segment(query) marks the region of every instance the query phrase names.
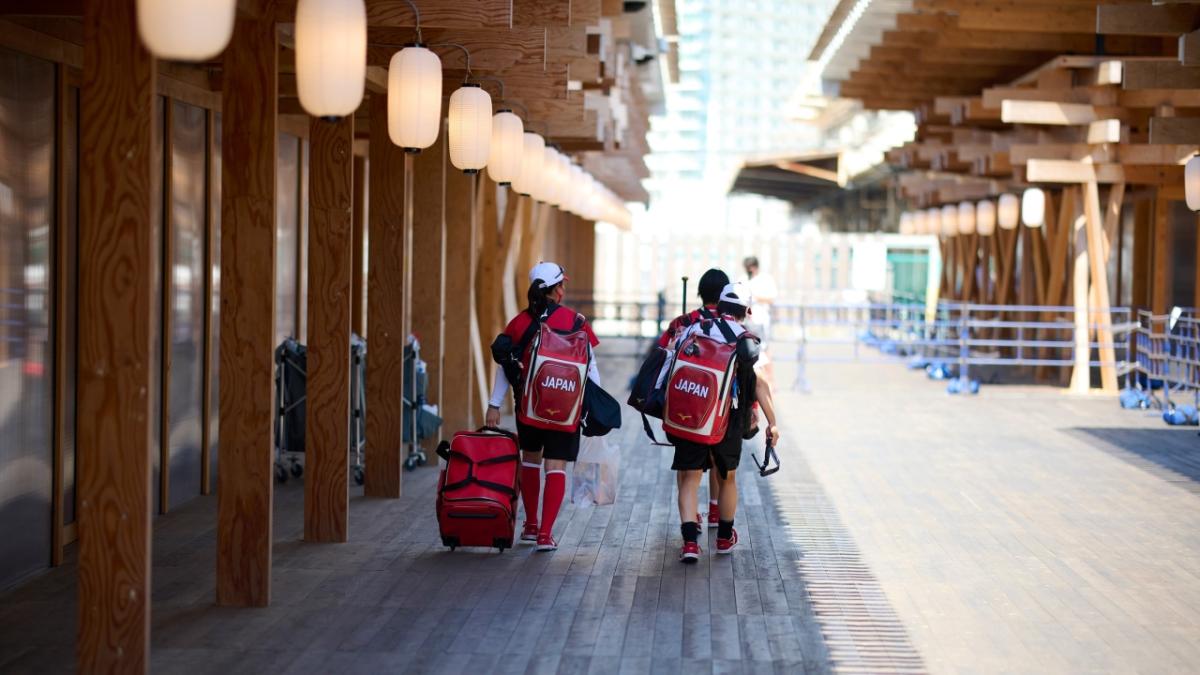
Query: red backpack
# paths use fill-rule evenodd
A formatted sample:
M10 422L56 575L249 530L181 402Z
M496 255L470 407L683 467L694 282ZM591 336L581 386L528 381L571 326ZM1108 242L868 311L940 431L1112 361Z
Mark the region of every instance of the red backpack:
M584 321L582 316L577 316L572 330L564 332L555 331L543 321L536 324L537 328L531 339L525 364L520 403L517 413L518 421L529 426L555 431L574 433L579 427L590 359L590 343L588 333L583 330Z
M663 417L663 429L673 436L704 445L716 445L724 439L728 427L733 398L737 359L737 337L724 320L704 321L705 330L713 322L719 328L723 339L707 336L706 331L688 336L679 344L666 381Z

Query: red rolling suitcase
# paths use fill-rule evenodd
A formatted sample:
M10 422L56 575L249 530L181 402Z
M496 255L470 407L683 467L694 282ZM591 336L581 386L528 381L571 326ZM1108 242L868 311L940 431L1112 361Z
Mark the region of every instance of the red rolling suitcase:
M437 516L442 543L452 550L459 546L495 547L502 551L513 544L519 485L520 454L516 435L503 430L488 428L473 432L457 432L451 442L442 441L436 452L447 462L440 476L437 503Z

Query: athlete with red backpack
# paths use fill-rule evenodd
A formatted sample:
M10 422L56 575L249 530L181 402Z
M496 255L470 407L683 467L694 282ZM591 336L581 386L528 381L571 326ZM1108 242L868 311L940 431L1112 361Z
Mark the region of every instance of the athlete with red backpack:
M521 541L536 541L538 551L552 551L558 547L551 533L566 492L566 463L575 461L580 449L580 424L587 378L600 383L593 350L600 343L583 316L562 306L567 278L562 267L552 262L540 262L530 272L530 286L527 293L528 307L512 319L492 346L493 359L500 365L486 415L486 426L497 427L500 422L500 408L511 385L514 389L518 436L522 455L520 490L526 518L520 537ZM545 486L539 519L539 497L543 460L545 467Z
M678 502L683 540L680 561L694 564L702 553L699 544L700 524L694 520L697 509L697 493L703 471L711 469L718 477L718 527L716 549L719 554L729 554L738 542L734 521L737 504L736 470L739 465L743 438L751 431L753 403L758 402L767 421L766 435L769 445L776 445L780 437L769 387L760 386L753 368L758 356L759 339L743 327L750 302L750 291L742 284L727 284L719 296L716 317L692 323L678 333L674 345L674 350L662 375L664 396L663 427L675 449L672 467L677 473Z
M699 280L698 291L702 306L686 314L681 315L673 319L657 342L658 347L669 350L673 349L680 334L690 326L705 320L717 318L717 307L722 290L731 282L728 275L721 270L713 268L706 271ZM697 521L709 527L718 527L719 519L718 495L720 494L720 486L716 471L710 471L709 476L709 501L707 514L697 512Z

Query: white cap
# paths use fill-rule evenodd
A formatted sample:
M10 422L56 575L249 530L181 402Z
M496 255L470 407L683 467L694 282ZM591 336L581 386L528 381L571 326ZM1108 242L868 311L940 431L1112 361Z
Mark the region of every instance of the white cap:
M566 280L565 271L561 266L556 263L550 262L540 262L530 270L529 277L530 283L539 282L539 287L544 288L548 288L556 285Z
M751 303L751 291L748 285L740 282L726 284L721 293L720 302L726 302L748 308Z

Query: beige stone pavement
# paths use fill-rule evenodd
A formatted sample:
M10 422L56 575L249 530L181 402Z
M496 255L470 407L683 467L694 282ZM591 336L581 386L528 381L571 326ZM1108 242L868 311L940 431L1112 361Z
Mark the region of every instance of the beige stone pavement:
M787 411L785 452L803 456L928 669L934 672L1198 672L1200 661L1200 442L1195 428L1168 428L1155 413L1121 410L1114 397L1071 397L1054 388L985 386L978 396L948 396L944 385L895 364L809 364L812 394L782 393Z

